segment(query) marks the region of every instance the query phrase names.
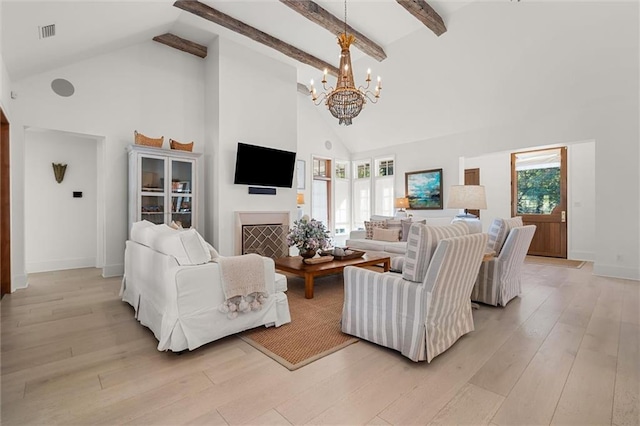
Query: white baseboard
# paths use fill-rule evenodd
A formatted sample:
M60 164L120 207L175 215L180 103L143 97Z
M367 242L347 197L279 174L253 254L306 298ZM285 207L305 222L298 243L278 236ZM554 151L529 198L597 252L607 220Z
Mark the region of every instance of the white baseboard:
M104 266L102 276L105 278L120 276L124 275L124 264L115 264L111 265L106 265Z
M624 267L612 265L603 265L595 262L593 269L593 274L601 276L619 278L640 281L640 269L631 267Z
M570 251L568 255L568 259L572 260L589 261L593 261L595 260L595 256L594 252L584 251Z
M96 267L96 257L87 258L67 259L28 263L25 265L27 273L32 273L53 271L73 269L92 267Z
M15 275L13 276L12 277L12 287L11 291L12 293L16 291L17 290L24 289L28 287L28 279L27 275Z

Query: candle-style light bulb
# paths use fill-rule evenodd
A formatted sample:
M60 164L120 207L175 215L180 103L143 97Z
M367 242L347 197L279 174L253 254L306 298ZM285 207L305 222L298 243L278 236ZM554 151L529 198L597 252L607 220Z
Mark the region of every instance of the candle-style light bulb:
M377 86L380 91L381 88L381 78L379 75L377 78Z
M371 70L369 67L367 70L367 76L366 80L367 82L371 81Z

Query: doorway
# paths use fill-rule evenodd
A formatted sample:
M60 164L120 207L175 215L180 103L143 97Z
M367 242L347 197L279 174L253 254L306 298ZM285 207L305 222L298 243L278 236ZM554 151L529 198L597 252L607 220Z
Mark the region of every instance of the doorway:
M10 139L9 123L2 109L0 107L0 298L11 291L11 249L10 226Z
M472 169L465 169L464 181L464 185L480 185L480 168L474 168ZM480 209L468 209L467 212L476 216L480 218Z
M25 271L31 273L91 267L104 267L104 165L104 137L57 130L30 127L25 129L25 208L24 212L25 234ZM57 181L53 164L67 165L63 178ZM43 205L48 210L46 215L42 214Z
M563 258L567 258L567 147L556 148L512 153L511 158L511 200L512 216L521 216L525 225L532 224L537 227L528 252L529 255Z

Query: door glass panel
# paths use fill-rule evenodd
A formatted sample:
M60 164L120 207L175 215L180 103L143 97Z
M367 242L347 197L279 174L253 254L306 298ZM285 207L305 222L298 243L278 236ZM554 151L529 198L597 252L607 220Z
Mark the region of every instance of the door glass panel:
M141 172L142 192L164 192L164 160L155 158L142 157Z
M561 201L561 149L551 149L540 151L520 153L515 155L516 159L517 201L517 214L550 214Z
M192 219L191 196L172 196L172 220L184 228L190 228L192 225Z
M172 160L171 164L172 188L172 193L185 193L190 194L192 191L192 163L190 162L176 160Z
M156 224L160 224L164 223L164 196L142 196L141 209L141 216L142 220L147 220Z

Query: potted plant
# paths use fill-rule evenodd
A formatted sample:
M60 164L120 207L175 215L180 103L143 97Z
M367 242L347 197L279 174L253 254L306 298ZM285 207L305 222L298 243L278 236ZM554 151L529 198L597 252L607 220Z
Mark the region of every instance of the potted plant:
M300 220L294 221L294 225L286 237L287 243L289 247L296 246L299 250L301 258L310 258L315 256L317 250L329 247L330 243L330 235L323 223L314 219L309 219L309 215L304 215Z

